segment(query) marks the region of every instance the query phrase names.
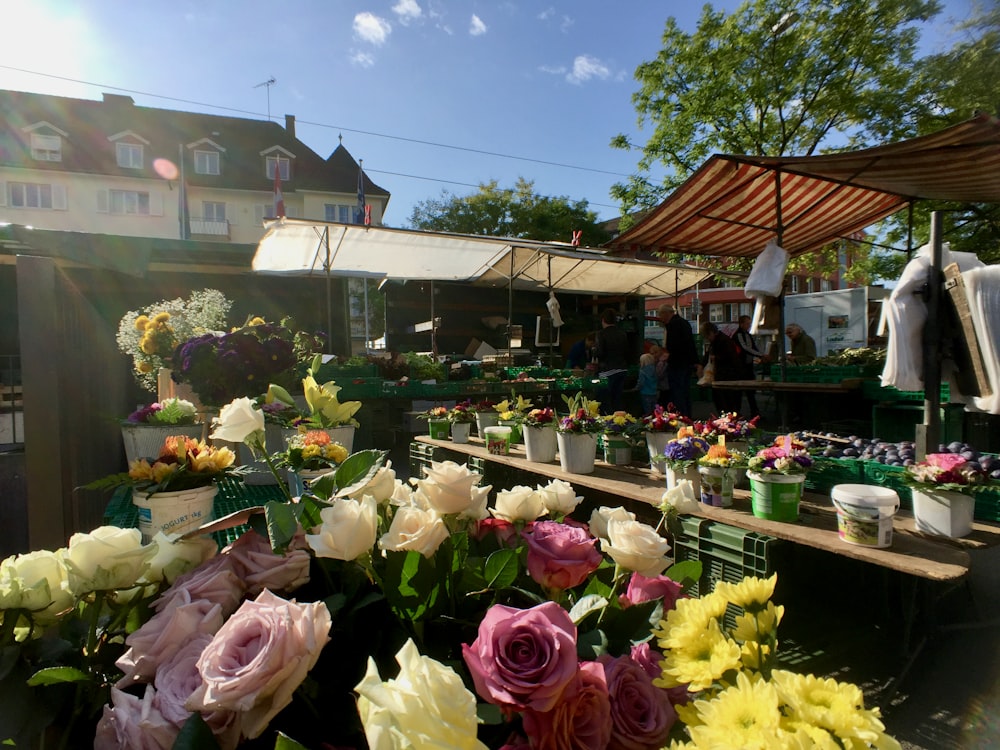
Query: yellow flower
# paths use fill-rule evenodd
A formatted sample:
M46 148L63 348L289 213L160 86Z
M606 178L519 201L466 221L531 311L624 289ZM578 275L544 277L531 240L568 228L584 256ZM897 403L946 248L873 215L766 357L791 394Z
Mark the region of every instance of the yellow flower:
M145 458L130 461L128 475L135 480L146 480L152 478L151 466Z
M742 645L741 652L741 661L745 669L749 670L758 671L762 670L762 664L770 662L771 652L771 647L767 644L750 641Z
M511 420L515 419L517 415L515 411L511 410L507 410L500 413L499 418L503 420Z
M745 750L760 748L781 747L780 728L781 716L777 689L770 682L763 680L756 680L741 672L737 677L736 685L721 692L711 701L700 700L695 702L702 724L688 728L693 741L698 747L741 748Z
M246 324L249 326L256 326L263 325L267 322L263 318L259 316L255 316Z
M156 344L155 340L151 334L153 331L147 331L140 340L139 345L140 350L145 354L150 355L155 353L156 349Z
M326 450L327 452L327 458L334 461L339 464L344 462L348 458L348 453L345 447L339 443L335 442L327 446Z
M151 322L156 325L163 324L170 320L171 316L169 312L160 312L153 317Z
M302 447L302 455L303 459L308 459L320 456L322 451L322 446L312 444Z
M160 483L173 474L179 464L165 463L157 461L151 468L151 477L155 483Z
M698 599L679 599L674 609L668 612L666 620L661 621L653 633L662 649L683 648L703 633L712 621L716 621L724 615L726 608L726 600L714 593Z
M688 640L684 647L668 649L664 655L662 679L654 680L654 684L661 687L673 687L689 683L691 691L705 690L728 671L739 669L741 651L739 645L725 636L722 632L717 620L712 619L706 628Z
M714 593L721 595L732 604L741 607L750 612L758 611L764 608L773 595L777 577L775 573L769 578L746 577L738 585L722 581L717 584Z
M774 635L785 611L783 606L775 606L772 602L768 602L766 608L755 613L746 613L736 617L736 626L733 632L733 637L740 642L754 641L761 641L769 638Z
M136 370L141 373L148 373L152 372L153 368L151 363L147 361L141 361L136 364Z
M139 331L144 331L149 323L149 318L145 315L139 315L136 319L134 325L135 329Z

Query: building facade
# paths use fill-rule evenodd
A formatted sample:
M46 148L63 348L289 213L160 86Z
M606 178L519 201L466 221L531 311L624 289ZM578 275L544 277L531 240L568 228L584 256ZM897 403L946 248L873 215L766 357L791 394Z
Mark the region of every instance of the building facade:
M342 143L325 160L295 136L295 117L286 115L284 128L273 122L137 106L129 95L107 94L99 101L0 90L0 222L39 228L123 236L255 244L261 237L263 220L276 216L276 190L280 188L286 216L351 223L358 220L359 193L363 192L371 225L381 225L390 194L369 179Z

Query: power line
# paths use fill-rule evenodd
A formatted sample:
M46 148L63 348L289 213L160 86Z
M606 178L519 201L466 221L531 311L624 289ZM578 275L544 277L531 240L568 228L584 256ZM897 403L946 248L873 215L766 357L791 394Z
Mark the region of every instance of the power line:
M496 152L480 149L452 145L419 139L393 135L298 119L299 123L374 137L447 149L562 168L626 178L631 175L606 170ZM258 117L262 117L262 113L137 90L87 81L0 64L0 68L8 70L106 89L155 98L191 105L210 108ZM270 120L269 112L266 119Z

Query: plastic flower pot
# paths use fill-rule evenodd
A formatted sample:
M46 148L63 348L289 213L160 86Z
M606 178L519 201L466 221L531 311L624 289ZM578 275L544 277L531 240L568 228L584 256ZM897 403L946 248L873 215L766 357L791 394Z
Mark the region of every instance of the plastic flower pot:
M759 518L778 521L795 521L798 517L798 510L805 482L805 474L787 474L774 473L762 474L748 471L746 475L750 478L752 507L753 515Z
M737 470L728 467L712 466L699 466L701 503L717 507L732 507L734 482Z
M861 484L837 484L831 490L831 500L837 512L839 538L846 543L877 548L885 548L892 545L893 518L900 506L898 494L890 488Z
M214 502L217 492L217 485L211 484L203 487L179 491L149 493L133 491L132 501L138 511L138 527L141 533L143 543L149 543L160 530L168 534L183 534L197 528L213 519Z
M557 441L561 468L564 472L578 474L593 474L596 457L597 441L595 435L588 433L557 433Z
M476 416L477 434L485 440L485 428L493 426L497 426L499 422L499 415L494 411L484 412L476 412Z
M451 425L451 438L453 442L463 444L468 443L471 430L471 423L462 423L456 422Z
M288 482L289 490L293 497L301 497L308 489L311 482L333 470L325 467L325 469L290 471L288 473Z
M974 497L963 493L952 491L932 491L913 489L912 494L913 511L917 529L927 533L956 538L965 536L971 532L974 512Z
M653 472L664 473L664 466L662 458L663 452L667 444L671 438L671 433L647 431L645 437L650 459L650 467Z
M195 439L201 439L205 425L200 423L184 425L159 425L122 422L121 427L122 435L127 461L131 462L141 458L155 458L159 456L160 450L166 438L175 435L182 435Z
M505 426L491 426L484 429L485 437L485 441L488 453L495 455L508 455L510 444L510 428Z
M428 422L429 435L432 439L441 440L445 440L449 439L450 423L447 419L429 419Z
M631 463L631 447L628 441L623 437L619 435L611 435L605 434L603 439L604 445L604 454L606 463L613 465L626 465Z
M501 426L506 426L511 428L511 443L513 444L522 442L522 428L521 423L515 420L506 420L500 419L498 424Z
M546 463L555 461L558 445L557 434L553 426L534 426L524 425L523 434L527 460L535 462Z
M697 465L692 465L682 471L678 471L672 468L666 467L664 469L666 480L666 489L672 489L676 486L678 481L685 479L691 482L696 497L700 491L700 477Z

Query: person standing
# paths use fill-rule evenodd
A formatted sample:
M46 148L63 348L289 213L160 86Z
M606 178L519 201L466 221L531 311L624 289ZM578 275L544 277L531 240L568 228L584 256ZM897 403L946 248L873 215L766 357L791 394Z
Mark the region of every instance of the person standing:
M667 378L670 386L671 400L678 412L683 415L690 417L692 413L690 390L692 370L697 360L697 355L692 331L688 322L678 315L672 305L661 305L658 309L658 316L665 329L665 348L667 355Z
M655 363L655 358L652 353L645 353L640 356L637 386L641 400L643 417L653 413L657 400L658 390Z
M704 323L700 330L703 337L708 343L708 351L709 361L714 364L714 381L740 380L741 365L735 342L720 331L714 323ZM742 401L742 391L712 387L713 403L720 414L734 412L738 412Z
M598 362L598 374L608 382L603 392L606 403L601 404L609 414L621 409L624 386L627 373L627 356L628 344L627 335L623 329L617 325L617 312L611 307L602 312L601 320L602 328L596 333L595 350Z
M786 326L785 334L790 338L790 353L788 356L788 361L794 364L799 365L810 363L816 359L817 353L815 341L809 335L805 333L802 327L796 323L791 323Z
M595 333L589 332L583 338L572 345L567 355L566 369L584 369L592 359L592 350L595 343Z
M657 403L668 411L671 401L670 387L667 373L668 357L662 346L654 345L650 349L649 354L653 355L655 372L657 383Z
M760 350L750 330L752 321L749 315L741 315L738 320L738 327L733 338L740 352L740 380L756 381L756 375L754 367L755 363L766 358L765 353ZM759 416L760 412L755 397L755 389L751 387L743 391L747 399L751 417Z

